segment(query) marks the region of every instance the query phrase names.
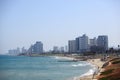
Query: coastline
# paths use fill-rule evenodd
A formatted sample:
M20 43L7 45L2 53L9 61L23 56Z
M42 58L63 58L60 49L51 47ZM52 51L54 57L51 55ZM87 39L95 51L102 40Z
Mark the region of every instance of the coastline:
M94 67L91 69L86 73L82 75L73 77L72 79L68 79L71 80L97 80L97 78L96 78L100 73L102 70L101 68L105 62L103 60L102 62L100 58L95 58L97 59L88 59L85 61L89 63ZM70 60L76 60L80 61L81 60L77 59L73 56L72 57L68 56L53 56L59 59L60 58Z
M73 77L75 78L72 80L98 80L96 78L100 73L102 69L101 70L102 65L106 62L101 61L100 58L96 58L98 59L88 59L87 62L93 65L93 68L94 70L92 74L88 74L88 76L86 73L81 76L77 77Z

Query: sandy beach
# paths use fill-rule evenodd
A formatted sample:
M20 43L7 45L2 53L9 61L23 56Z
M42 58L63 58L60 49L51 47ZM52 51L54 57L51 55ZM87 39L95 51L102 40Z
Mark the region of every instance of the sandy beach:
M94 68L95 66L97 70L91 75L87 75L82 77L78 77L73 80L97 80L96 77L97 76L99 75L102 70L101 68L104 63L104 62L99 59L88 59L87 62L88 62L94 66Z

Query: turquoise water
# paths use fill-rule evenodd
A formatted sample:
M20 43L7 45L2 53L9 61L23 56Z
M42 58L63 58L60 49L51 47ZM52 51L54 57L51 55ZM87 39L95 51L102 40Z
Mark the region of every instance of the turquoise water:
M79 76L84 74L91 70L92 66L86 62L81 61L79 62L61 62L61 60L66 60L62 58L50 57L35 57L19 56L0 56L0 80L67 80L76 76Z

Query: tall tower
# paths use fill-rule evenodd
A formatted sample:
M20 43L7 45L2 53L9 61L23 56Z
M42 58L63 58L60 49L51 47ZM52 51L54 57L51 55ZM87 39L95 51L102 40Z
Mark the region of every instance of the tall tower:
M76 48L77 52L85 52L89 50L88 40L88 36L87 36L84 34L83 36L79 37L76 38Z
M72 53L76 52L76 41L74 40L69 40L68 43L68 48L70 53Z
M37 41L34 45L34 52L37 53L43 53L43 43L41 41Z
M31 53L29 54L33 53L37 53L38 54L43 53L43 43L41 41L37 41L34 45L30 45L32 46L28 49L28 53Z
M108 36L102 35L103 36L98 36L97 42L97 46L102 48L104 52L105 51L108 50Z

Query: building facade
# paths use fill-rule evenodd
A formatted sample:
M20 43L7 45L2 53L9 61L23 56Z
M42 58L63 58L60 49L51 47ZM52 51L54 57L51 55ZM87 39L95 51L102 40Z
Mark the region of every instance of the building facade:
M69 40L68 43L68 50L71 54L72 53L76 52L76 40Z
M28 53L34 53L38 54L43 53L43 43L41 41L37 41L33 46L32 44L28 51Z
M59 50L58 46L54 46L53 49L54 54L55 53L59 52Z
M93 39L89 39L89 44L90 48L92 46L97 46L97 40L95 36Z
M102 48L102 50L103 52L107 50L108 50L108 36L102 35L103 36L98 36L97 41L97 46Z
M79 37L76 38L76 52L85 52L89 50L89 39L87 35L86 37L85 33L83 36Z
M81 36L76 38L77 39L68 41L69 52L73 52L82 53L91 51L92 52L101 52L99 53L104 52L107 50L108 50L108 36L104 35L100 36L97 37L99 38L94 37L93 39L89 39L89 37L84 34L84 35Z

